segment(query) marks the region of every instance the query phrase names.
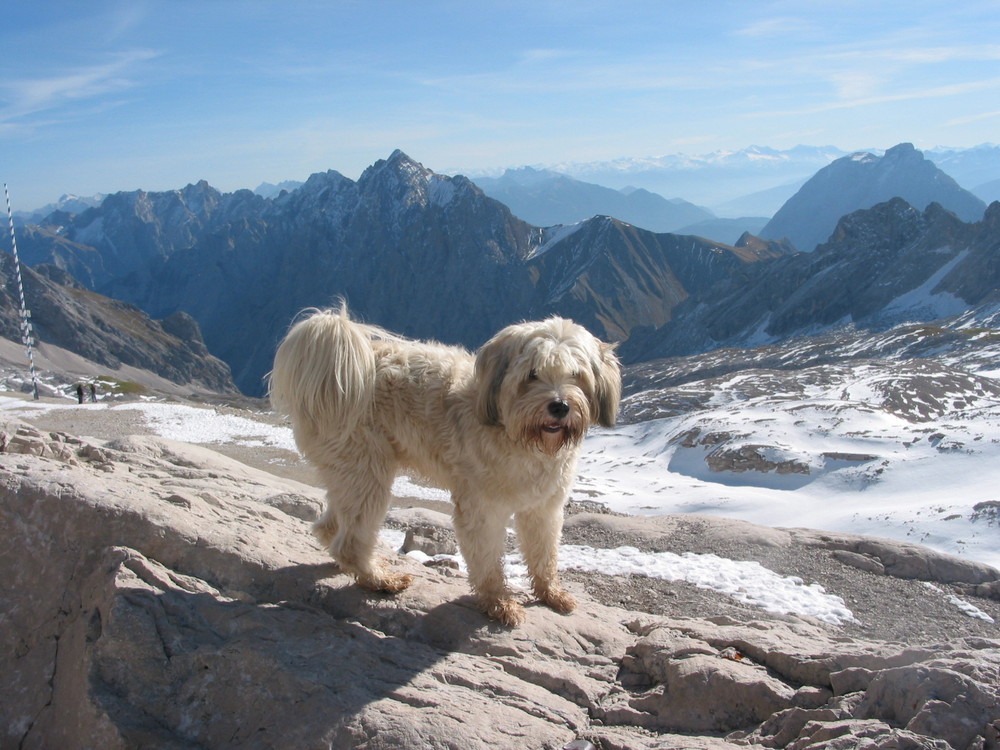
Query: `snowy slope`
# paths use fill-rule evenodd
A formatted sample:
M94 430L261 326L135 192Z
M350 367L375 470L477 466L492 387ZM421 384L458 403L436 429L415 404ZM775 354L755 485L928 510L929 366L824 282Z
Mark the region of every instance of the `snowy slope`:
M678 416L660 418L595 433L588 439L574 496L606 503L613 510L634 514L698 512L741 519L770 526L801 527L865 534L921 543L935 549L1000 567L1000 402L989 378L963 379L946 370L901 369L883 363L844 367L823 367L807 373L737 373L714 384L717 395L706 406ZM632 401L656 398L645 391L632 397ZM685 386L690 392L705 387L701 382ZM911 382L921 378L927 380L920 389ZM769 376L773 388L762 387Z

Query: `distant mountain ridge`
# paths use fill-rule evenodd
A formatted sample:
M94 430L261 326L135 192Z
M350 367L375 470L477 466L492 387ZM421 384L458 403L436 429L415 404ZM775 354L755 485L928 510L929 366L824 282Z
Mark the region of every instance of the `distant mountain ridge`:
M761 230L761 236L774 239L787 238L801 251L810 252L819 244L827 240L840 218L856 210L869 208L898 196L922 210L935 201L967 221L979 221L986 207L982 201L964 189L909 143L902 143L888 150L880 157L863 151L838 159L817 172L782 207Z
M99 194L92 196L80 196L69 194L64 194L56 201L31 211L13 211L13 218L16 226L22 226L26 224L37 222L56 212L71 213L81 213L89 208L98 206L107 195Z
M713 213L681 199L668 199L640 188L616 190L578 180L556 172L523 167L508 170L499 178L477 177L474 181L487 195L507 205L516 216L538 226L552 226L558 224L571 224L599 215L608 215L655 232L671 232L687 225L715 218Z
M800 145L787 150L758 146L700 154L679 153L648 157L629 157L597 162L556 162L534 167L615 189L639 186L660 195L676 196L712 210L721 217L770 216L808 179L820 169L851 152L836 147ZM987 190L987 183L1000 179L1000 145L981 144L972 148L960 149L939 147L925 150L924 155L963 187L987 201L995 199ZM474 170L467 173L474 180L498 175ZM882 150L868 150L873 154L882 156Z
M984 143L970 148L946 148L940 147L924 150L925 156L932 161L947 174L953 178L964 188L978 195L981 187L986 183L1000 179L1000 145Z
M266 182L260 184L253 192L258 195L265 198L274 198L279 196L282 191L292 192L302 186L303 182L290 180L274 184Z
M368 168L356 182L333 171L315 174L300 188L270 201L246 190L224 195L203 182L165 193L121 193L108 197L101 206L27 234L22 255L28 263L52 262L106 295L132 302L156 318L184 310L199 322L209 349L231 365L237 384L248 394L260 394L276 344L295 314L304 307L329 305L343 295L357 315L406 335L476 347L502 326L518 320L554 314L571 315L605 339L623 340L637 324L665 324L681 299L751 264L786 253L778 244L733 247L693 237L653 233L608 217L595 217L570 228L543 229L524 222L466 178L438 175L398 151Z
M565 162L546 165L546 168L583 180L619 189L630 185L643 187L661 195L675 195L726 216L743 215L770 215L774 211L763 209L757 204L742 204L736 213L720 213L719 209L728 202L783 185L801 182L810 177L819 169L848 153L833 146L799 146L784 150L760 146L751 146L743 149L718 151L702 155L672 154L655 157L624 158L600 162L579 163Z

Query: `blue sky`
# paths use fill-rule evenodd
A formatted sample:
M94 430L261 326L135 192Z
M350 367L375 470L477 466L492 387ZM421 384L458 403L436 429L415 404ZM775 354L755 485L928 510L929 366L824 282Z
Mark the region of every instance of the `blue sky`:
M732 1L535 0L506 2L433 0L281 0L35 0L7 4L0 27L0 181L9 184L15 208L30 209L69 193L172 189L202 179L225 191L336 169L351 178L398 147L437 172L737 149L754 144L784 149L799 144L881 149L906 140L921 148L1000 142L1000 3L990 2Z

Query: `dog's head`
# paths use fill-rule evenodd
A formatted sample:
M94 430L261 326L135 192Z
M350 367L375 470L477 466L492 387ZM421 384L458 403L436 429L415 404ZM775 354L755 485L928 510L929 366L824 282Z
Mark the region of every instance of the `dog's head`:
M537 447L548 455L555 455L562 447L579 444L590 425L614 426L621 394L620 368L612 345L601 342L579 325L561 318L551 318L545 321L512 325L502 330L483 346L477 354L475 367L478 391L477 414L482 424L503 427L512 440Z

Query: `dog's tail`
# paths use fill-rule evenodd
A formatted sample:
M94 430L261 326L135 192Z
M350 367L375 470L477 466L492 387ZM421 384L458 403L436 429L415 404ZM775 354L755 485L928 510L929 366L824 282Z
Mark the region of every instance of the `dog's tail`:
M291 418L295 438L301 450L306 444L315 446L317 442L335 441L351 433L361 418L370 412L374 393L375 371L375 354L371 341L377 329L350 321L345 304L340 309L308 310L308 315L291 328L277 350L273 369L268 378L269 397L275 409Z

